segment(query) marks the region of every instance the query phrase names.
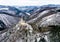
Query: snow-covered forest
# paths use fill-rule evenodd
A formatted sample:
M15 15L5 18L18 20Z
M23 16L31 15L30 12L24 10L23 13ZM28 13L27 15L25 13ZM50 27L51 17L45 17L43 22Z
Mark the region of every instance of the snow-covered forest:
M21 7L17 6L4 6L0 5L0 42L60 42L60 5L53 5L49 4L51 5L36 6L26 6L22 7L21 5Z

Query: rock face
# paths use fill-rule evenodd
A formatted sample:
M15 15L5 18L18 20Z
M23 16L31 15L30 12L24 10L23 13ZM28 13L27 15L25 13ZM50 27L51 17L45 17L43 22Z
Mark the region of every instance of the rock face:
M27 39L28 36L29 34L28 33L30 33L30 36L33 29L30 25L26 23L21 19L20 22L16 26L10 29L5 34L3 33L2 37L1 37L2 39L0 39L1 42L20 42L21 41L21 42L26 42L26 41L24 41L24 39ZM28 34L28 35L27 34ZM3 38L4 37L4 38ZM25 37L26 37L26 38ZM4 39L4 40L3 40Z

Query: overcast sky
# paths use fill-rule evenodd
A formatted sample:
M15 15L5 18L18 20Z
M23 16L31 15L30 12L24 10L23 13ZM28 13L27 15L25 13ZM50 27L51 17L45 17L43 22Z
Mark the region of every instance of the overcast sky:
M15 5L20 6L38 6L50 4L60 4L60 0L0 0L0 5L10 5L10 6L14 5L17 6Z

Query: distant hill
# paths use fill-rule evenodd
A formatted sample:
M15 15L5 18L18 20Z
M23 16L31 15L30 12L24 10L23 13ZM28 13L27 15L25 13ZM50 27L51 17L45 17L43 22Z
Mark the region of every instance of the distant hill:
M49 8L54 8L55 7L55 8L60 8L60 5L53 5L53 4L49 4L49 5L43 5L43 6L25 6L24 7L22 6L20 7L20 6L3 6L3 5L0 5L0 12L2 12L0 15L0 20L2 20L9 27L9 26L12 26L14 24L18 23L18 22L20 18L19 17L24 17L25 20L27 21L27 20L30 20L32 18L32 19L39 15L35 15L37 13L37 14L45 10L44 9L46 10L48 8L49 9ZM5 13L2 13L5 12ZM6 14L6 13L8 13ZM30 18L30 17L32 17ZM8 15L7 14L8 14Z

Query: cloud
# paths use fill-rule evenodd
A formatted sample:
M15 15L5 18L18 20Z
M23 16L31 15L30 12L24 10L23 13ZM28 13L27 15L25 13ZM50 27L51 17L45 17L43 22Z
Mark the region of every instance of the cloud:
M32 5L36 6L39 6L47 4L60 4L60 1L58 0L0 0L0 5L11 5L24 6L34 6Z

